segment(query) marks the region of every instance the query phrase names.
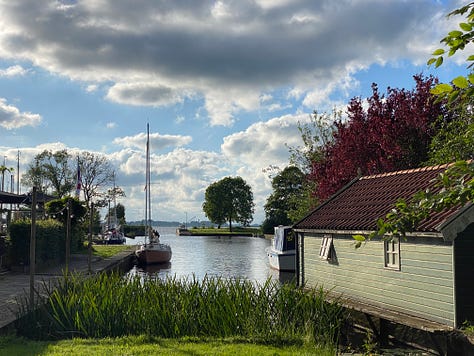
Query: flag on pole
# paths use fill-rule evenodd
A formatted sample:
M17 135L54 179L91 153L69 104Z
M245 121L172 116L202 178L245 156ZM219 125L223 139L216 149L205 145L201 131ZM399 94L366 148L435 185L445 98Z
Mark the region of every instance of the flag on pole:
M79 198L80 192L82 188L82 181L80 169L79 163L79 159L78 157L77 164L77 171L76 188L76 198Z

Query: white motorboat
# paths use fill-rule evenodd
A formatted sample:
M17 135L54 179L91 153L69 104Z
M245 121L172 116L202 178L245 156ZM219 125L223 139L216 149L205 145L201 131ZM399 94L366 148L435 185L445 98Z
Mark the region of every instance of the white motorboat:
M269 261L270 267L280 271L295 271L296 265L295 235L290 226L279 226L274 228L274 235L271 246L266 249L266 251Z

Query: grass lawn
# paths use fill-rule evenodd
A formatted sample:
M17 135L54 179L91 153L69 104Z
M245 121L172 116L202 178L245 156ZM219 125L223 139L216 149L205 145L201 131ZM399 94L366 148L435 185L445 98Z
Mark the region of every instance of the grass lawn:
M254 344L244 340L226 339L196 339L192 338L176 339L162 339L150 337L132 337L97 339L78 339L55 341L36 341L10 336L0 336L0 354L12 356L45 355L85 355L89 356L98 355L335 355L334 350L296 345L281 346Z
M93 250L92 251L94 256L97 256L103 258L107 258L115 255L123 251L134 250L136 247L132 245L94 245L92 246ZM87 250L85 250L85 253L87 253Z

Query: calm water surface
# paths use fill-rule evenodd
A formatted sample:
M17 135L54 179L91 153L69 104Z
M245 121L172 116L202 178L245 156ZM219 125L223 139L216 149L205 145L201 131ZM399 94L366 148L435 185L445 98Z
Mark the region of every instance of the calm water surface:
M220 276L224 278L243 278L262 283L270 278L279 280L283 282L291 279L291 274L278 272L270 269L265 250L270 245L270 241L262 238L242 237L179 236L175 234L176 228L158 227L161 242L169 244L172 248L172 258L170 264L149 266L143 268L136 266L128 273L133 274L150 274L159 278L173 277L182 278L191 278L195 275L199 280L206 276ZM144 243L144 237L137 237L133 239L127 239L127 244L133 245Z

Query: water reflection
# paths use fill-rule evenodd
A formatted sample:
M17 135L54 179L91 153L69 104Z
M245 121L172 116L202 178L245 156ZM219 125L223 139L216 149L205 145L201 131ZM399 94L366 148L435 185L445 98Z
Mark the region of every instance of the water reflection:
M132 274L147 275L160 278L172 277L181 278L190 278L194 277L201 279L206 276L211 276L227 278L243 278L262 283L270 278L284 282L291 281L293 273L280 273L270 268L268 262L265 250L270 245L270 241L262 238L242 237L176 236L174 228L158 228L160 235L160 240L171 245L173 254L170 264L140 267L136 266L128 273ZM138 237L134 239L127 239L127 244L140 244L144 242L144 237Z

